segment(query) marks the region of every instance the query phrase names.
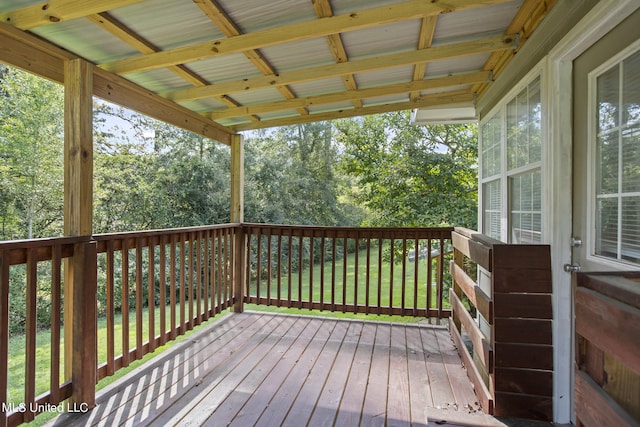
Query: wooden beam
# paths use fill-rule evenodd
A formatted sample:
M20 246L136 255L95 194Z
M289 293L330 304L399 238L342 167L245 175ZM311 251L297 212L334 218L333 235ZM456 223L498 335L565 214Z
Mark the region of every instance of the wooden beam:
M109 71L119 74L123 74L187 63L217 56L243 52L275 45L310 39L345 32L364 29L376 26L436 15L444 13L505 2L507 0L486 0L469 2L468 0L449 0L444 4L429 2L422 0L410 0L402 3L367 9L355 12L282 26L228 38L190 45L155 53L102 64L100 66Z
M405 52L336 64L303 69L281 73L277 75L264 76L217 84L199 88L192 88L165 93L166 98L176 101L183 101L199 99L230 93L261 89L283 85L302 82L382 69L411 65L419 63L503 50L509 50L513 48L514 36L499 36L435 47L418 51Z
M421 100L414 102L410 101L394 103L387 103L357 108L310 114L307 116L295 116L263 121L256 123L247 123L230 127L236 131L243 131L264 128L285 126L304 123L332 120L344 118L363 116L370 114L378 114L393 111L411 110L415 108L432 107L444 105L469 102L473 101L473 94L468 93L468 91L455 91L444 94L430 95L423 96Z
M93 66L93 93L100 98L139 112L222 143L228 145L233 131L181 106L167 100L119 76L110 74ZM5 24L0 23L0 61L4 62L58 83L64 84L64 62L79 58L75 55L39 38Z
M321 105L350 100L359 100L367 98L396 94L461 85L467 85L488 80L490 76L490 72L482 71L417 81L377 87L333 93L329 94L268 103L251 105L211 112L210 117L215 120L254 114L261 114L278 111L294 109L301 106ZM420 101L419 97L415 101Z
M341 38L340 34L332 34L327 36L327 42L334 58L336 63L348 62L349 58ZM323 18L334 16L332 8L329 0L317 0L312 3L318 17ZM357 90L357 86L355 76L351 74L341 76L347 90ZM361 108L363 105L361 99L353 99L353 104L355 108Z
M435 31L438 18L437 16L430 16L422 19L420 30L419 39L417 48L420 50L430 48L435 34ZM414 66L413 80L418 81L423 80L426 72L427 63L419 63ZM420 96L419 92L413 92L410 96L410 100L416 100L416 98Z
M24 30L71 20L141 2L143 0L103 0L98 2L94 1L86 0L79 1L75 0L50 0L46 2L29 6L9 12L0 13L0 22L4 22Z

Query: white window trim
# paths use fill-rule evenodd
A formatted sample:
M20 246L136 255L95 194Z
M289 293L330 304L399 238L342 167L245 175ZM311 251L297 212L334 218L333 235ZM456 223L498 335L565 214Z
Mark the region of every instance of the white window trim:
M597 156L596 152L597 140L597 114L595 110L595 106L597 102L597 78L606 71L623 61L640 50L640 39L627 47L604 63L599 66L588 74L588 139L587 162L587 175L588 179L587 184L588 203L587 222L589 229L586 238L586 243L588 250L586 257L588 261L610 269L615 269L625 271L636 270L639 268L639 264L634 263L623 260L618 260L598 255L595 252L596 240L596 205L597 201L596 190L597 186L596 179L596 161Z
M501 180L501 218L500 241L509 242L510 209L509 196L509 177L532 171L538 168L541 170L541 188L544 194L546 183L545 158L547 150L547 140L548 132L545 131L547 124L547 102L546 57L529 71L485 116L481 118L479 125L479 162L481 166L483 161L482 154L483 145L482 136L482 126L502 111L501 142L501 172L488 177L480 176L478 189L479 193L478 225L480 232L485 233L484 226L483 184L497 180ZM541 105L543 112L542 116L541 149L541 160L527 165L518 167L508 171L507 136L507 106L521 91L527 87L538 77L540 78L540 87ZM541 202L541 210L543 214L541 219L542 243L547 241L545 208L546 202L543 195ZM483 168L479 167L480 175Z

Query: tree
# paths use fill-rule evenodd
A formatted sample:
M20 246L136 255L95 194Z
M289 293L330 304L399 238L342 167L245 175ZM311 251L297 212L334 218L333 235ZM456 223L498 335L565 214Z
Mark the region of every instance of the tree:
M341 165L343 170L356 179L356 185L350 190L354 198L366 208L368 214L364 226L438 226L451 225L475 228L477 220L477 144L475 125L436 125L424 127L411 125L408 111L366 117L355 120L343 120L336 122L337 138L344 150Z
M0 215L2 219L1 239L45 237L60 235L62 231L63 189L63 153L64 137L63 88L57 84L15 69L0 65L0 157L3 161L0 165Z

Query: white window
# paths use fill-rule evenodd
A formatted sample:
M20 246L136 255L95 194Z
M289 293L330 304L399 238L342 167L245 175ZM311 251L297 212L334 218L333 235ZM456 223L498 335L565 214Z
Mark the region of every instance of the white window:
M592 88L595 83L595 155L595 212L594 221L592 225L595 255L616 260L640 264L640 50L632 54L592 76Z
M494 238L511 243L542 243L542 119L541 80L538 72L533 78L526 80L523 85L496 108L489 118L481 123L481 197L482 232Z

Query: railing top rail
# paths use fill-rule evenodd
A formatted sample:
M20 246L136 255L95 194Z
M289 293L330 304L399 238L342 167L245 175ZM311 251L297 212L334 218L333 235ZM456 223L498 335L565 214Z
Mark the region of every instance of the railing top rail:
M263 224L243 223L243 228L248 228L250 232L258 230L263 231L275 231L280 234L287 235L308 237L355 238L411 239L449 239L454 227L360 227L326 226L294 225Z
M73 245L71 244L86 242L91 240L91 236L67 236L63 237L42 238L34 239L0 241L0 251L22 250L34 248L49 247L59 244L60 245Z
M117 239L128 239L142 237L154 237L174 234L195 232L232 228L239 228L241 224L233 223L229 223L225 224L219 224L211 225L176 228L136 231L111 233L97 234L93 235L93 239L99 242Z
M454 230L457 233L464 236L486 246L491 247L496 245L500 245L505 244L498 240L492 238L481 233L477 231L466 228L460 227L455 227Z

